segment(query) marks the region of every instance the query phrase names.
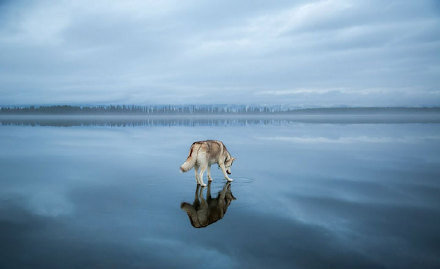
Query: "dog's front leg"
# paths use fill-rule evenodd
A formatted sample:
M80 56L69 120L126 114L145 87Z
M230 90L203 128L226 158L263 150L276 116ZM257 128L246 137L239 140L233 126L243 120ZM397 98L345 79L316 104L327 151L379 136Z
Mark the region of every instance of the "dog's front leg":
M228 173L227 175L226 169L223 163L222 165L221 163L220 167L223 173L225 178L229 181L233 181L233 179L229 178Z

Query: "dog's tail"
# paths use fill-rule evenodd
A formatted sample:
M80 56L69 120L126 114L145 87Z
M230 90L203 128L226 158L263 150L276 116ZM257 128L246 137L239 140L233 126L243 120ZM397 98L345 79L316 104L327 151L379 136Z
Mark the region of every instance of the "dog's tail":
M188 171L195 165L197 157L197 153L200 146L201 145L195 144L194 143L191 147L189 155L187 158L187 160L180 166L180 170L183 172L187 172Z

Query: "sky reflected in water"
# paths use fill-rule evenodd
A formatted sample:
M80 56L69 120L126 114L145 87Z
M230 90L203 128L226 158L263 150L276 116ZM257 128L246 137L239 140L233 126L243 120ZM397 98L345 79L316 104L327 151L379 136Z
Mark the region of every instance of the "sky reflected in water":
M3 268L289 268L435 268L440 266L440 124L407 123L371 124L281 122L277 124L186 126L145 125L136 127L84 126L57 127L51 126L0 126L0 262ZM231 170L234 180L228 190L237 199L231 201L221 218L203 228L194 228L187 213L181 207L182 203L193 204L197 190L193 172L179 173L179 166L186 158L192 141L206 139L222 140L236 160ZM221 172L213 167L212 198L220 196L226 184ZM208 191L205 187L201 193L205 199Z

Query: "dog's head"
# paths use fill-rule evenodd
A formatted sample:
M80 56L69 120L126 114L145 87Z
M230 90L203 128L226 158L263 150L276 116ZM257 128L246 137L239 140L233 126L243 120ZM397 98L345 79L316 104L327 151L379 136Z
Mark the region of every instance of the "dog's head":
M225 166L227 174L229 174L230 176L231 172L231 167L235 159L236 158L231 157L230 159L225 161Z

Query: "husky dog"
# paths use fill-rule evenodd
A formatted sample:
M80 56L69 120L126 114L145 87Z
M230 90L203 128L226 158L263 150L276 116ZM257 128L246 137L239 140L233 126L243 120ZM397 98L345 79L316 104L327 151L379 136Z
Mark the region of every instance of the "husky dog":
M197 185L195 195L195 199L192 205L185 202L181 203L181 209L187 213L190 220L192 226L196 228L200 228L205 227L223 218L226 213L227 209L233 200L236 200L231 191L231 183L229 182L226 183L223 188L218 194L217 198L212 198L210 190L211 182L208 182L207 194L206 201L203 197L203 188L200 188L200 185Z
M233 179L229 178L228 174L231 174L231 166L235 158L231 157L230 153L228 151L225 146L221 141L212 140L208 140L204 141L199 141L193 143L190 149L189 155L186 161L181 165L180 170L183 172L188 172L193 166L195 170L195 176L197 184L199 184L203 187L207 186L203 181L203 174L207 168L208 181L212 181L211 173L211 164L217 163L221 169L225 177L229 181L233 181Z

